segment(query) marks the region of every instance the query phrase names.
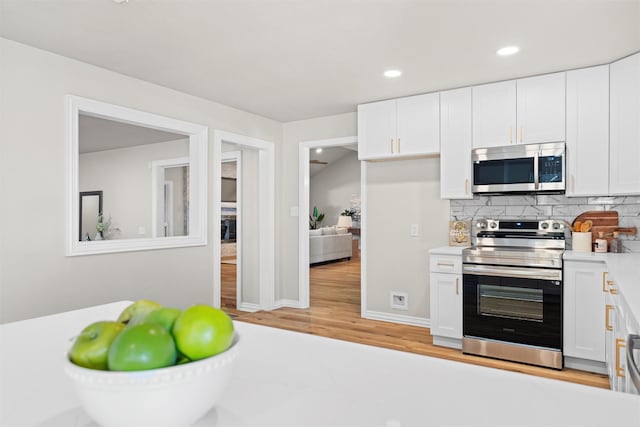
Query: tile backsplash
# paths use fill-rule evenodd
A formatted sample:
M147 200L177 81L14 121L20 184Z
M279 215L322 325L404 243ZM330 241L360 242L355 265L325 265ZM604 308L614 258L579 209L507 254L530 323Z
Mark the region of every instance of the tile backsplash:
M619 215L619 226L624 227L636 227L640 229L640 196L604 197L566 197L562 195L475 195L473 199L463 200L450 200L450 219L465 220L472 220L473 227L472 231L475 236L475 220L484 218L503 219L562 219L570 223L580 214L587 211L607 211L616 210ZM640 240L639 236L620 235L622 240Z

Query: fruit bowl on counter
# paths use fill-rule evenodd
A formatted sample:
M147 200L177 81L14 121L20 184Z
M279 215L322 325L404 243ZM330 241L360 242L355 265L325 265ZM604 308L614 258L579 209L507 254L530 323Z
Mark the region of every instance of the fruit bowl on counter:
M117 321L100 321L87 326L77 337L65 358L64 371L70 379L87 414L102 426L191 426L215 405L228 384L239 349L240 337L235 333L231 319L224 312L209 306L193 306L183 312L176 309L168 309L147 300L141 300L128 307Z
M239 338L236 334L231 347L223 353L195 362L163 368L141 371L103 371L84 368L75 365L66 358L64 370L71 380L87 414L102 426L187 426L193 424L213 407L228 384L234 360L238 354Z

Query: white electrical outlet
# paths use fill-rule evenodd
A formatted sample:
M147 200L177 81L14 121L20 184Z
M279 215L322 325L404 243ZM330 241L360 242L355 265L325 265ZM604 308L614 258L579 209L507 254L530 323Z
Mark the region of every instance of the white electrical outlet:
M392 291L390 293L390 307L394 309L408 310L408 293L404 292Z
M411 224L410 229L410 236L415 237L419 236L419 225L417 224Z

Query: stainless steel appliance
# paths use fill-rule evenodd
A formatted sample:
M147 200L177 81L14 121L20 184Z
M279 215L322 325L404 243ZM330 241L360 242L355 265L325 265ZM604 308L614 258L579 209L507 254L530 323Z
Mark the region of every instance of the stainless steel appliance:
M569 226L562 220L481 220L476 222L476 245L463 251L463 352L560 369L563 369L562 343L563 254Z
M565 143L561 142L549 143L514 145L474 149L472 153L473 184L472 193L536 192L563 192L565 188Z

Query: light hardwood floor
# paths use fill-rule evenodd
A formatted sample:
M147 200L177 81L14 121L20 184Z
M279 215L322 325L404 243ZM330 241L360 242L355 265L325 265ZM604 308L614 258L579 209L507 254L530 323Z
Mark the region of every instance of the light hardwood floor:
M516 363L462 354L459 350L450 349L433 345L429 329L425 328L365 319L360 317L360 259L316 266L310 269L310 309L298 309L284 308L268 312L247 313L230 310L236 320L365 344L399 350L468 363L604 388L609 388L608 380L606 376L569 369L559 371ZM235 292L232 306L235 307ZM226 269L223 263L223 274Z

